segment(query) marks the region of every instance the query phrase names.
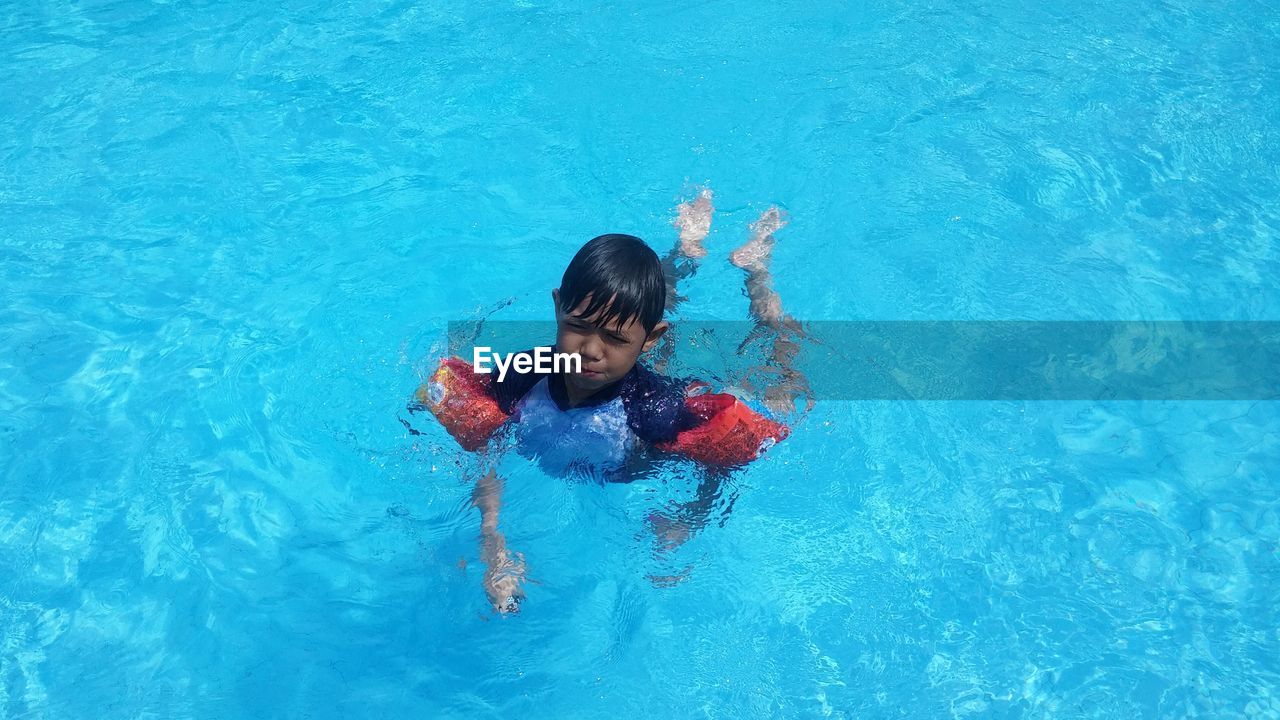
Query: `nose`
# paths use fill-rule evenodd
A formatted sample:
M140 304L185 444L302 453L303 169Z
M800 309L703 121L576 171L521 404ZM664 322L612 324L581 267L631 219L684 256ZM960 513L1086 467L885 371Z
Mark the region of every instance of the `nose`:
M601 341L593 335L584 340L578 350L582 358L584 364L588 364L600 361L602 358L603 347Z

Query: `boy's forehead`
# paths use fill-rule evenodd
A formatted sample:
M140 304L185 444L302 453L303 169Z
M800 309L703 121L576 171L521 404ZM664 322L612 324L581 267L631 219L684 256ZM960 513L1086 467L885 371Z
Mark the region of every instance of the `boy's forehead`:
M638 323L639 317L632 317L626 318L626 322L619 322L624 319L620 317L611 317L607 324L602 320L608 316L612 306L612 299L590 316L583 315L584 311L589 307L592 301L592 295L588 293L577 306L567 311L567 314L598 327L607 327L608 329L625 331L629 330Z

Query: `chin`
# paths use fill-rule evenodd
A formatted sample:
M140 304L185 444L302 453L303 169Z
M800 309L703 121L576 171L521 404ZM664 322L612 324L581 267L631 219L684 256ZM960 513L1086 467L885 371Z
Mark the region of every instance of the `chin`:
M607 376L595 377L593 378L575 374L569 376L571 382L578 390L597 390L607 385L610 381Z

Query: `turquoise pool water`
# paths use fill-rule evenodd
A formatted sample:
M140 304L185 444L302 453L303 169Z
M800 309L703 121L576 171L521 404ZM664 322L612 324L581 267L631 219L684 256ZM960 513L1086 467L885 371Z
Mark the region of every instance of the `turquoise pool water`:
M493 616L480 589L477 513L469 507L470 467L438 433L413 437L399 420L449 321L473 319L511 298L503 319L545 319L553 287L574 249L600 231L635 232L665 250L675 203L707 183L719 210L682 319L744 320L741 274L723 259L771 202L790 213L773 264L785 307L804 320L1279 320L1280 14L1267 2L903 3L487 4L168 2L5 3L0 27L0 718L675 717L1280 717L1280 423L1275 402L821 402L786 441L726 485L705 528L675 551L659 548L646 519L694 496L696 481L675 469L623 486L563 482L510 457L503 528L534 579L519 617Z

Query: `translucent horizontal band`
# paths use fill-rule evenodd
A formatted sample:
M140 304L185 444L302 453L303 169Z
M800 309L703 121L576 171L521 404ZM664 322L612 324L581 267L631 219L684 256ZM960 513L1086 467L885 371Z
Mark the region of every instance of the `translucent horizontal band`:
M786 365L803 374L816 400L1266 400L1280 398L1280 321L806 321L780 334L751 322L676 321L662 344L643 359L674 375L699 377L724 384L767 382ZM455 354L470 358L472 346L479 344L510 352L555 342L554 322L490 321L449 324L450 350Z

